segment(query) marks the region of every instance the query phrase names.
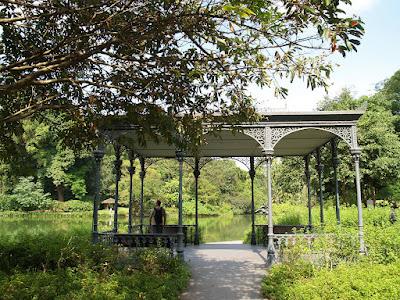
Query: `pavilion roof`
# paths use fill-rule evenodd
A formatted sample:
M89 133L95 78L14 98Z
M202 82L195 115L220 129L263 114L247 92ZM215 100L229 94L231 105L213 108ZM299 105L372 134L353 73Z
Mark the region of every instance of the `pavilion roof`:
M243 132L247 129L252 128L256 130L267 126L277 128L281 128L289 133L280 139L274 147L274 156L302 156L310 153L317 148L322 146L337 136L332 130L324 130L339 127L344 127L349 128L355 125L359 118L363 115L364 111L315 111L313 112L270 112L262 114L259 122L253 123L242 123L234 126L241 130L235 132L231 130L231 125L229 125L216 136L212 134L205 134L205 142L198 151L200 157L234 157L263 156L263 151L259 141ZM149 137L142 146L136 134L137 130L141 130L136 126L125 122L113 124L105 130L113 136L125 136L129 138L129 146L138 154L144 157L175 157L175 146L167 143L161 137L158 143Z

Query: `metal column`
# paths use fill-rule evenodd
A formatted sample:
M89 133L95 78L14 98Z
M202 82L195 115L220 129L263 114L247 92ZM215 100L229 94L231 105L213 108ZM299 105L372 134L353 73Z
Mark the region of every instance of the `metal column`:
M182 204L183 182L183 167L184 153L181 151L176 151L176 156L179 163L179 187L178 208L178 230L177 237L178 235L177 248L177 253L178 257L182 259L184 258L183 241L183 223L182 208L183 210Z
M322 226L324 223L324 208L323 189L323 170L324 166L322 165L321 160L320 148L317 148L316 153L317 165L319 184L319 194L320 214L320 222Z
M249 174L251 181L251 218L252 224L251 241L251 245L256 245L257 243L256 239L255 224L255 212L254 193L254 180L256 172L255 173L254 162L254 157L250 157L250 167Z
M200 175L199 162L199 158L195 158L195 161L194 172L193 172L195 180L195 230L194 243L195 245L199 245L199 231L198 212L198 179Z
M95 192L93 204L93 216L92 237L93 243L97 243L98 241L98 211L100 199L100 181L101 163L102 159L104 156L104 151L103 147L98 147L93 153L95 160Z
M332 140L331 141L332 161L334 175L335 191L335 202L336 214L337 224L341 224L340 215L340 209L339 190L339 185L337 175L337 168L339 164L339 162L337 154L337 147L336 140L334 139Z
M144 157L139 157L139 159L141 170L139 174L140 176L141 184L139 205L140 221L140 233L143 233L143 221L144 217L143 208L144 190L144 179L146 174L145 167L145 161Z
M362 254L366 254L365 242L364 241L363 226L362 205L361 187L360 176L360 168L359 166L361 151L360 149L352 149L351 152L353 158L355 170L356 182L357 201L358 217L358 231L360 247L359 252Z
M122 162L120 158L121 156L121 146L117 143L114 144L115 156L114 168L115 172L115 192L114 213L114 221L113 232L118 232L118 212L119 192L119 183L121 176L121 168Z
M307 188L308 204L307 202L308 210L308 229L311 230L312 228L312 217L311 198L311 184L310 180L311 178L309 166L310 162L310 155L308 155L304 157L305 165L305 173Z
M266 171L267 183L268 205L268 250L267 265L270 266L275 262L275 253L274 240L272 212L272 179L271 175L272 161L272 154L267 152L266 157Z
M130 165L128 168L129 173L130 177L129 197L129 201L128 224L128 233L132 233L132 223L133 215L132 217L133 211L133 203L134 199L133 186L133 176L135 172L134 161L135 158L132 150L128 151Z

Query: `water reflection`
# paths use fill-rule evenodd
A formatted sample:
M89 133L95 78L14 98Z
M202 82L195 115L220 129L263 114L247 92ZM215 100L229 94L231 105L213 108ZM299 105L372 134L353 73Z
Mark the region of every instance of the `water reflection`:
M33 231L44 231L48 229L70 230L74 228L86 229L90 233L92 222L91 214L84 214L80 215L72 214L36 214L34 215L27 215L15 217L10 217L2 218L0 222L0 231L10 233L15 232ZM226 215L215 217L199 217L199 224L203 242L213 242L224 241L243 240L246 232L250 230L251 224L251 217L248 215ZM99 217L99 231L104 231L111 230L113 225L113 214L108 212L103 212ZM127 216L122 214L119 218L119 232L127 232ZM195 224L195 218L186 216L184 219L184 224ZM176 224L178 219L172 215L168 220L168 224ZM139 225L139 219L134 217L134 223ZM144 218L145 224L148 224L148 218Z

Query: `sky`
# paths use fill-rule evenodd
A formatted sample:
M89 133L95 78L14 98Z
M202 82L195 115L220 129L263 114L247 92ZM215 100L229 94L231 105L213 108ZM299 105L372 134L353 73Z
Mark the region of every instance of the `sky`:
M328 97L336 97L343 88L349 88L355 97L373 94L376 84L388 78L400 69L400 0L353 0L353 5L344 9L349 13L359 15L364 22L365 33L357 52L351 52L344 59L338 52L331 57L332 62L339 64L331 75ZM297 80L292 84L288 84L289 94L285 100L275 98L272 91L267 89L261 89L255 86L250 87L249 91L257 99L257 106L259 110L288 111L311 111L316 109L317 105L326 95L324 89L320 88L313 91L306 88L306 84L302 80Z

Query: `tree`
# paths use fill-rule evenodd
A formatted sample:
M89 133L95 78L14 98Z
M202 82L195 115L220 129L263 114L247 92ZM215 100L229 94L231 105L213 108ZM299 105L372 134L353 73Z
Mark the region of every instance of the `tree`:
M145 129L140 133L154 136L154 126L171 142L178 142L173 132L180 131L197 143L201 141L201 121L219 121L221 114L228 124L243 120L255 120L255 115L251 98L245 90L251 82L262 86L274 86L277 94L286 95L287 89L280 86L278 78L286 77L292 81L295 77L305 78L309 87L325 86L332 68L326 58L327 54L337 51L344 55L349 51L355 50L363 33L362 22L357 18L350 18L339 8L343 4L351 4L350 0L299 1L287 0L228 1L206 0L171 1L107 0L94 1L80 0L59 1L3 0L0 5L0 95L1 139L4 143L2 153L11 153L12 134L19 134L21 120L47 109L66 111L78 129L68 139L92 140L103 117L121 114ZM76 147L87 144L75 143Z
M383 87L381 91L382 94L384 94L385 98L389 104L392 112L392 114L396 115L396 119L395 124L397 133L400 134L400 70L398 70L395 74L391 76L391 78L385 81Z
M280 160L274 161L272 175L273 173L273 182L272 180L274 195L274 201L279 202L286 202L292 199L298 202L304 200L301 193L303 189L305 180L304 179L304 160L300 157L287 157Z
M378 92L373 96L354 99L348 89L344 89L335 99L327 99L320 105L320 109L327 110L344 110L355 109L367 104L367 110L358 122L358 132L359 144L362 149L361 166L362 181L364 186L364 194L369 198L375 199L379 190L398 181L400 177L400 138L396 133L395 126L397 118L391 111L393 99L388 98L384 90ZM354 173L348 146L342 143L339 147L339 154L341 162L338 174L343 185L354 185ZM324 157L324 163L327 167L326 170L332 170L331 161L329 157Z
M70 121L66 120L62 115L55 116L51 114L47 114L47 122L42 122L25 120L23 124L24 134L23 138L27 153L35 160L37 168L37 176L41 179L49 178L56 188L58 201L64 201L65 188L71 188L73 194L79 199L86 195L86 185L85 180L86 174L89 170L89 164L80 162L89 156L85 153L76 154L73 150L62 145L58 135L60 131L66 130L69 126Z

